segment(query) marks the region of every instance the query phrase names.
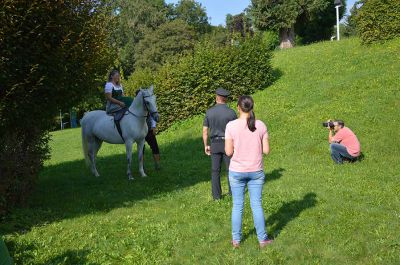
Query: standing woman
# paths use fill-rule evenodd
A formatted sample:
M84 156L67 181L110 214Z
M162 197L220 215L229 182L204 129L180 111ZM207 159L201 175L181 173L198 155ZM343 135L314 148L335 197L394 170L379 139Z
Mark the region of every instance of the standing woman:
M259 120L255 120L255 115L253 111L254 101L250 96L241 96L238 101L239 118L228 123L226 127L225 136L225 151L227 156L232 156L229 168L229 177L232 193L233 200L232 215L232 245L235 249L239 247L242 234L242 218L244 205L245 189L247 185L250 198L250 202L253 215L253 219L260 247L264 247L273 241L267 238L265 226L264 212L262 206L262 191L265 180L265 175L263 169L263 159L262 154L269 154L269 142L267 129L265 124Z
M105 96L107 100L106 108L106 112L107 114L111 114L125 107L129 107L132 102L132 98L128 97L124 97L123 87L122 86L120 82L120 75L119 71L114 69L110 72L108 82L106 83L104 91L105 91Z

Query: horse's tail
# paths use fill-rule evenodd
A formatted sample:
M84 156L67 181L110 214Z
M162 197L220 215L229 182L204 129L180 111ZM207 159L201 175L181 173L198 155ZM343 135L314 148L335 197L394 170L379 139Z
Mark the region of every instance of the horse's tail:
M82 147L83 153L85 160L86 164L89 165L90 165L90 161L88 153L88 147L87 132L87 128L84 119L86 117L83 117L81 121L82 139Z

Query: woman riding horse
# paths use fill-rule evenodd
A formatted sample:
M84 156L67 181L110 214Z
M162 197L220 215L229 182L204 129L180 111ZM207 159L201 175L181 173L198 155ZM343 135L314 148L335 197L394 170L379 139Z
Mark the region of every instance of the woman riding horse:
M148 132L148 127L146 123L146 118L150 115L156 122L160 121L156 103L156 98L153 86L147 89L141 89L131 104L127 108L124 117L120 122L121 133L119 133L114 123L114 119L107 115L105 111L101 110L96 110L85 113L81 121L82 135L82 146L85 159L90 167L92 172L95 176L99 176L96 166L96 156L103 142L114 144L125 144L127 159L127 171L128 179L133 179L131 170L132 152L132 146L136 141L138 153L139 172L142 177L146 176L143 167L143 148L146 136Z
M107 114L112 114L120 110L125 107L129 107L131 104L133 100L131 97L125 97L124 95L123 88L120 81L120 74L118 70L112 70L109 75L109 79L105 86L104 90L105 92L105 96L107 100L106 109Z

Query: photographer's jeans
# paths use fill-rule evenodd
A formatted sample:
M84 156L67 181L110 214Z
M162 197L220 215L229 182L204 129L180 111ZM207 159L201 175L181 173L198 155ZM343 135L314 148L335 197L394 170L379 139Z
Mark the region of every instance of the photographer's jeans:
M330 145L331 155L332 159L338 164L342 164L343 162L343 158L347 158L353 160L356 158L352 156L348 153L348 152L345 146L337 143L333 143Z
M268 240L265 228L265 223L264 214L262 206L262 191L265 180L265 175L262 170L255 172L245 172L247 173L239 172L229 171L229 177L232 193L233 202L232 213L232 239L235 241L240 242L242 234L242 220L244 204L245 190L247 184L250 199L250 203L253 215L253 220L257 235L259 241Z

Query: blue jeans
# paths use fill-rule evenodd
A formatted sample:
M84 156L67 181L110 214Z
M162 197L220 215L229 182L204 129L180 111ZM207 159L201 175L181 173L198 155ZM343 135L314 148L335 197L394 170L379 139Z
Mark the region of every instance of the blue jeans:
M265 175L262 170L255 172L245 172L247 173L229 171L229 177L233 200L232 215L232 239L235 241L240 242L242 234L242 220L244 204L245 190L247 184L250 199L250 203L253 215L253 220L257 235L259 241L268 240L265 228L265 223L264 214L262 206L262 191L265 180Z
M343 158L347 158L351 160L354 160L356 157L351 156L348 152L345 146L341 144L336 143L332 143L330 146L331 154L332 159L338 164L342 164L343 162Z

